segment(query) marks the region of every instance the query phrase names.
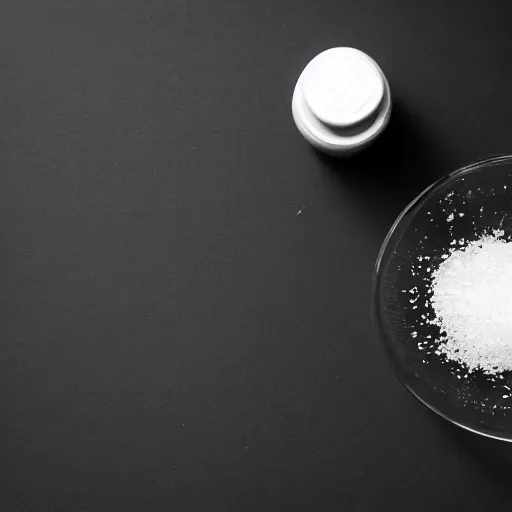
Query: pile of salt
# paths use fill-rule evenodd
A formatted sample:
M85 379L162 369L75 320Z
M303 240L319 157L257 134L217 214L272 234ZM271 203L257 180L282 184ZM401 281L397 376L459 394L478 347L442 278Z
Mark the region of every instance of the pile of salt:
M448 359L464 364L470 372L479 369L488 374L495 374L512 369L512 244L500 238L504 232L495 232L469 244L463 248L453 249L449 255L432 274L432 281L430 301L437 317L429 321L437 326L445 333L437 349L438 353L445 354Z

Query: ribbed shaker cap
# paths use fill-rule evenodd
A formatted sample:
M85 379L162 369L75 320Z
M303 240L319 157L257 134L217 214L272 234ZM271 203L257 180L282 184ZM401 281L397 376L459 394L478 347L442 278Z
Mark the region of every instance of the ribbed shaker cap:
M332 48L316 56L306 67L299 78L294 94L292 105L293 115L298 128L307 140L319 149L332 153L342 155L351 154L367 146L386 127L391 111L391 99L388 83L380 67L367 54L352 48Z

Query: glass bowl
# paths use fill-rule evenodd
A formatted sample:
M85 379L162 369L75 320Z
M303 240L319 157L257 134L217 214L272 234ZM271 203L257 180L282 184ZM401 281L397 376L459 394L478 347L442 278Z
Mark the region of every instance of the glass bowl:
M512 156L499 156L473 163L440 179L425 190L409 204L396 220L385 239L378 256L374 273L372 306L375 325L382 345L390 360L397 376L410 392L432 410L458 426L482 435L512 442L512 372L505 372L492 377L480 371L469 372L461 365L435 352L435 341L441 334L439 327L420 321L427 315L432 315L432 308L426 300L411 301L410 290L417 286L418 297L427 296L430 276L456 241L470 242L493 230L504 230L504 238L512 239Z

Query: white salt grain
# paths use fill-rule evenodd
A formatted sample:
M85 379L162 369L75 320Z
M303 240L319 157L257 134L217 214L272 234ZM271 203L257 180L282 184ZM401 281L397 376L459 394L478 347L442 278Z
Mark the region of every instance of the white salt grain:
M438 350L450 360L454 360L467 366L469 372L479 369L488 374L500 373L506 370L512 370L512 245L501 238L503 231L495 231L492 235L488 235L461 248L455 249L439 266L432 274L432 290L431 303L436 314L436 319L430 321L447 334L440 342Z

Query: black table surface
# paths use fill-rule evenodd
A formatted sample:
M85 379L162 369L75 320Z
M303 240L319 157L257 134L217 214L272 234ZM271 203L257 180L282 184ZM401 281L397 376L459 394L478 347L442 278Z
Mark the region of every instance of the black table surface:
M5 511L145 511L479 511L510 503L512 452L509 446L468 434L435 417L401 387L376 343L369 311L372 270L379 247L395 216L424 186L442 174L481 157L512 150L511 3L506 1L316 0L3 0L0 5L0 510ZM375 57L389 79L395 104L392 120L381 140L364 155L347 161L320 157L298 134L290 113L291 94L301 70L315 54L332 46L354 46Z

